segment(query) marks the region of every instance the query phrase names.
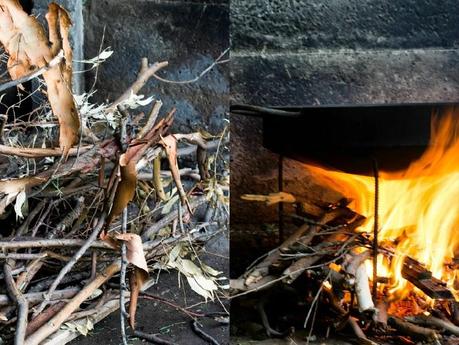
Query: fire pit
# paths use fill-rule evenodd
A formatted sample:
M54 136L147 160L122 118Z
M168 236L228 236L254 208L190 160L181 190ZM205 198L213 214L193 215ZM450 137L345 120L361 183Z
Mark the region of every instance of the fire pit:
M266 333L271 337L289 337L294 333L293 328L306 330L308 342L312 334L325 336L350 333L362 343L411 344L420 341L435 344L453 344L459 334L459 306L456 301L458 285L456 279L459 239L456 235L459 211L455 198L459 193L459 115L453 104L412 104L408 105L341 107L267 108L237 105L232 108L233 113L263 117L263 145L279 155L279 192L264 195L246 194L241 199L253 202L264 202L268 205L278 205L280 234L286 221L296 225L296 230L285 237L279 246L252 264L232 285L239 299L253 299ZM283 157L291 157L302 162L306 178L312 179L323 188L338 192L336 199L318 198L316 193L298 190L283 191ZM233 319L237 319L238 309L244 309L244 302L234 302ZM289 205L288 213L282 205Z

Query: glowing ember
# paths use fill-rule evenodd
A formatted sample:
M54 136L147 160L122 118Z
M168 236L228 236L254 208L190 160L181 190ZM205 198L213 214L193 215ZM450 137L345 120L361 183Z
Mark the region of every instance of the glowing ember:
M390 261L378 258L378 274L391 278L390 288L391 293L399 297L405 297L416 289L402 277L401 273L404 257L409 256L424 264L432 272L433 276L447 282L450 289L454 292L454 282L457 272L446 265L451 262L459 248L459 113L452 110L440 118L433 116L430 146L420 159L412 163L406 171L395 173L380 172L380 221L380 241L391 241L397 255ZM354 199L351 208L369 219L360 230L371 233L373 225L374 201L374 178L328 170L310 165L306 167L323 183L339 191L345 196Z

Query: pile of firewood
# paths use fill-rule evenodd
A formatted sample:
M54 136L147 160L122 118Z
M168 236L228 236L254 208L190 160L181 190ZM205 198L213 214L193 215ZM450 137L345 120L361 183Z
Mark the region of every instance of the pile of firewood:
M99 321L120 307L123 342L127 341L124 322L128 322L136 336L155 340L155 336L135 331L136 302L153 282L148 276L151 269L176 269L184 275L191 288L206 299L213 299L223 288L221 273L202 263L198 257L200 249L209 239L225 230L228 216L227 132L214 136L204 132L171 134L170 130L176 110L162 114L162 102L138 94L141 89L167 62L151 64L143 58L137 80L112 103L98 105L89 103L90 94L79 96L72 94L72 54L68 37L71 23L66 11L57 4L50 4L47 18L49 37L35 17L26 15L17 1L0 1L0 27L9 29L1 32L0 41L8 57L8 71L12 80L0 86L0 92L12 88L22 91L22 84L38 78L39 88L32 93L44 95L43 103L31 113L11 118L10 112L2 117L0 155L0 215L1 219L0 252L0 341L19 344L64 343L81 334L85 334ZM100 56L86 62L96 66L112 53L105 49ZM134 109L150 105L151 109L147 115ZM185 157L189 167L179 169L179 161ZM54 148L56 129L59 133L59 146ZM25 37L19 42L15 37Z
M306 330L310 336L315 334L327 337L333 335L351 333L359 344L414 344L420 341L429 344L454 344L459 340L459 305L443 282L435 278L422 264L409 257L405 258L402 276L425 294L413 291L408 297L396 300L384 286L386 277L376 277L380 285L377 289L372 282L373 277L369 277L365 262L373 259L375 246L372 235L361 231L359 227L366 219L348 207L350 200L344 199L331 203L313 201L282 192L268 195L242 195L243 199L272 205L281 202L295 205L296 213L290 216L297 229L282 244L254 262L240 278L231 281L233 304L232 313L251 304L236 301L254 297L259 319L269 337L291 337L295 330ZM376 246L378 255L382 254L389 259L395 255L390 243L380 243ZM432 298L433 302L426 301L425 295ZM296 303L289 303L292 299L292 290Z

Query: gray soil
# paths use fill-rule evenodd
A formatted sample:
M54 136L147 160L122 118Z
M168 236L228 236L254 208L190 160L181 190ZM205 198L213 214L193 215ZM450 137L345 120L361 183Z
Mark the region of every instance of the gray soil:
M179 345L188 345L209 344L192 331L189 317L161 303L149 300L140 300L137 315L137 329L144 332L157 334L164 339ZM196 305L192 310L199 313L218 312L224 311L222 305L217 301L205 303L202 297L193 292L183 279L179 288L177 271L162 272L159 277L159 282L147 291L153 294L160 296L184 307ZM91 334L86 337L81 336L70 343L84 345L121 344L121 337L119 325L119 313L117 311L97 324ZM228 239L224 236L220 236L206 245L206 252L201 258L205 263L216 269L223 271L228 278ZM229 327L220 325L213 320L202 319L202 324L206 333L215 338L221 345L229 344ZM146 342L134 337L129 337L129 344L143 344ZM225 308L229 308L228 303L224 302ZM127 335L132 334L127 329Z
M231 338L231 345L307 345L305 344L312 345L351 345L351 344L342 340L331 339L327 339L310 341L309 343L305 340L296 338L290 339L270 339L258 341L254 340L250 340L243 338Z

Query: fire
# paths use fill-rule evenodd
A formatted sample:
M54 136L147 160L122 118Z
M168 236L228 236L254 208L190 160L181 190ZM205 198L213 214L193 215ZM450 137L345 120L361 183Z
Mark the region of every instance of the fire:
M432 116L431 142L428 148L421 157L402 172L380 172L379 187L380 191L379 212L379 240L390 241L395 248L395 255L390 264L385 260L378 258L378 273L385 274L391 280L390 287L392 293L399 297L404 297L415 288L402 277L401 270L404 258L409 256L424 264L432 272L433 276L446 282L453 292L457 271L447 267L459 250L459 238L458 234L459 220L459 113L452 110L442 116ZM374 178L370 177L328 170L320 167L308 165L307 168L323 183L339 191L345 196L353 199L350 207L369 219L360 230L372 233L374 222Z

